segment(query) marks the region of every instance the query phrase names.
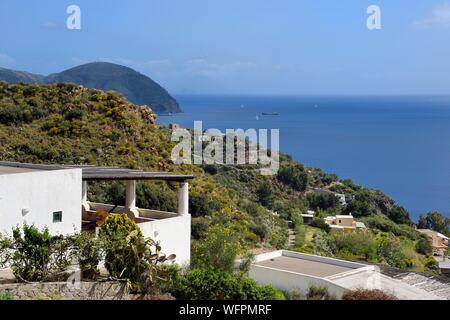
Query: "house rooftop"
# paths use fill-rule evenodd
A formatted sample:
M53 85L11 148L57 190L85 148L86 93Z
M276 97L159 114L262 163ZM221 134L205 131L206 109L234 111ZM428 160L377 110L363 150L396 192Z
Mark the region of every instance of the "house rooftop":
M21 173L28 172L41 171L37 169L24 168L16 167L12 167L0 165L0 175L4 175Z
M5 174L23 173L27 172L60 170L69 169L82 169L82 178L84 181L105 180L164 180L168 181L181 182L193 179L193 175L176 174L164 172L152 172L114 167L82 166L84 165L58 165L36 164L20 163L16 162L0 161L0 175Z
M366 266L361 264L330 258L321 257L293 252L283 251L275 252L264 255L258 256L262 258L259 260L257 256L257 262L253 264L261 267L265 267L288 272L298 273L314 277L324 278L338 275L361 268Z

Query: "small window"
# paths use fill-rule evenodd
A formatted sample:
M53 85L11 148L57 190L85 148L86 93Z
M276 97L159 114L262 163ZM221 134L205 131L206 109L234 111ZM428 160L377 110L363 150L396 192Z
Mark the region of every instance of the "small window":
M59 212L53 212L53 223L58 223L62 222L62 218L63 212L61 211L57 211Z
M342 223L342 220L339 220L339 223Z

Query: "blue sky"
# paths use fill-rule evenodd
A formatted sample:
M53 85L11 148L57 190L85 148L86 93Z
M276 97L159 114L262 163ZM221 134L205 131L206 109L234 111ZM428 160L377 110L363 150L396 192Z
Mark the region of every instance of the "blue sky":
M173 93L324 94L450 94L450 1L366 0L188 0L73 0L69 1L55 0L0 0L0 28L2 32L0 46L0 66L44 74L56 72L84 63L102 60L127 65L153 78ZM366 27L367 7L372 4L380 5L382 15L382 30L369 31ZM65 26L67 17L66 8L72 4L80 5L82 16L82 30L68 30Z

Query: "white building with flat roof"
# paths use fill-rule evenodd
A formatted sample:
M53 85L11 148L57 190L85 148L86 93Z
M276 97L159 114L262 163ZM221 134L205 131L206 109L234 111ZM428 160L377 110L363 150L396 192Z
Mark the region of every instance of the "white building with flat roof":
M188 264L190 260L191 218L189 211L189 180L195 178L191 175L183 175L160 172L149 172L128 169L87 166L73 166L30 164L0 161L0 232L10 234L13 228L25 224L34 225L40 229L47 227L53 235L66 235L82 231L96 233L103 222L106 214L124 213L134 220L141 229L144 235L160 243L163 253L168 255L175 254L177 263L181 265ZM179 184L178 195L178 212L169 212L138 208L136 204L136 186L138 182L144 180L152 180L168 181ZM124 181L126 185L126 205L95 203L88 200L88 184L93 181Z
M82 191L82 170L70 168L50 171L36 168L20 168L0 165L0 232L10 234L13 228L25 224L33 224L40 229L47 227L52 234L72 234L81 230L80 202Z

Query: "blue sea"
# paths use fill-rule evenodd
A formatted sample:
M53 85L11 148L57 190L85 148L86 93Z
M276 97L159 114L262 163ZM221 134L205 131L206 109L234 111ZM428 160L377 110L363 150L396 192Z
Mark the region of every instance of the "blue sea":
M168 116L160 116L158 121L163 124L174 123L191 128L196 120L203 120L203 129L216 128L221 130L230 129L264 128L280 130L280 148L282 152L290 154L297 160L308 166L322 168L325 172L335 173L342 178L349 178L359 184L381 190L410 211L415 220L420 213L438 210L450 217L450 96L227 96L185 95L177 96L184 113ZM263 116L262 113L278 113L279 115Z

